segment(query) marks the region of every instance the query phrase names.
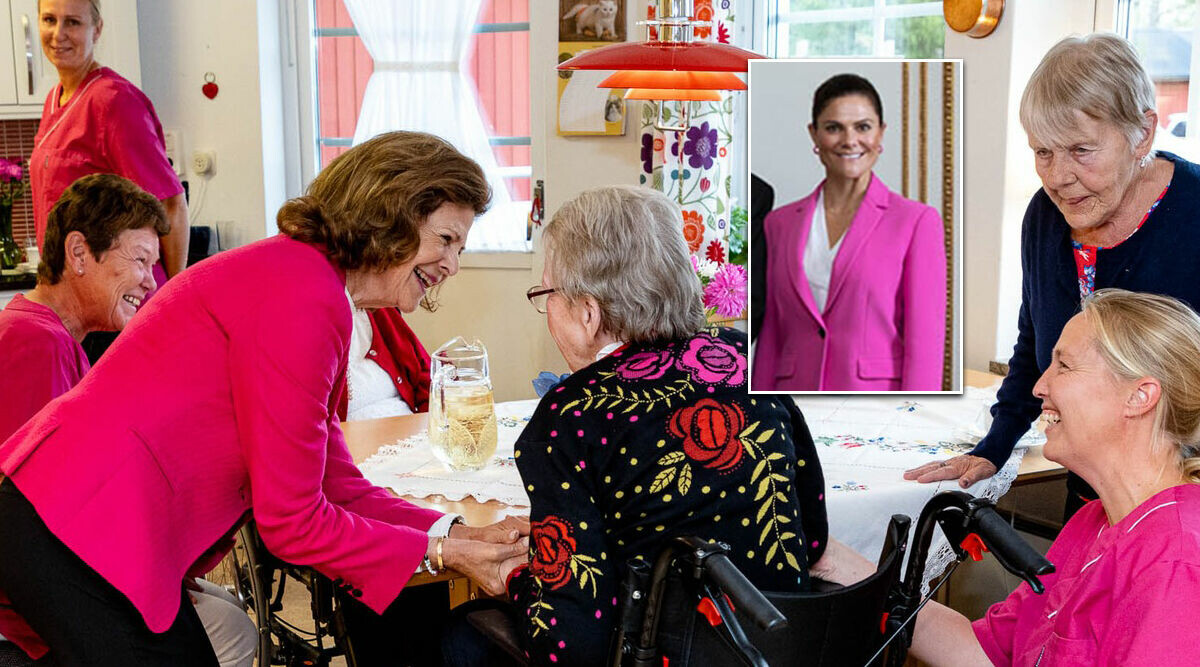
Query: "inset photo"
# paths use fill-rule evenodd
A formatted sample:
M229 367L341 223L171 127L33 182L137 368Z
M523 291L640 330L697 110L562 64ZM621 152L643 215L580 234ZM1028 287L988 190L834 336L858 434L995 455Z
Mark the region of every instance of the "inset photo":
M863 392L962 393L962 60L754 60L749 67L750 265L750 312L752 345L751 393Z

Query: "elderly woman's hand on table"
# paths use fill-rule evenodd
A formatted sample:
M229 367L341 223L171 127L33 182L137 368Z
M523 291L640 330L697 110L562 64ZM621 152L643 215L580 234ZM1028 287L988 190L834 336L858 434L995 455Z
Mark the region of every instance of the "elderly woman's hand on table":
M904 479L917 481L921 483L929 483L957 479L960 487L965 489L982 480L994 476L998 471L995 465L988 460L978 456L967 454L958 456L942 461L936 461L905 471Z

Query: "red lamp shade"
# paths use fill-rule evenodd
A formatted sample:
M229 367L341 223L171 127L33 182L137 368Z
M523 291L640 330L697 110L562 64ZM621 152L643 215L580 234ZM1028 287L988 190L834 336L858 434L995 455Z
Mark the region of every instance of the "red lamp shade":
M638 42L614 44L582 52L558 65L559 70L668 70L714 72L746 72L749 59L760 59L764 56L727 44L703 41L690 42Z
M720 101L721 97L719 90L659 88L630 88L624 98L631 100L641 100L662 101L666 100L677 101Z
M597 87L614 88L696 90L746 90L746 84L733 72L683 71L665 70L620 70L600 82ZM630 97L630 99L697 99L682 97L650 98ZM717 97L703 99L718 99Z

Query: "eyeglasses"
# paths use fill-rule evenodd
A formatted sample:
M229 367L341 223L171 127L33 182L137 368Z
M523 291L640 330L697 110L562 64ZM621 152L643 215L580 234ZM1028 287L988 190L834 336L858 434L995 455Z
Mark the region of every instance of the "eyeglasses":
M539 285L535 285L527 290L526 297L538 313L545 314L547 311L547 304L549 296L558 290L555 288L550 288Z

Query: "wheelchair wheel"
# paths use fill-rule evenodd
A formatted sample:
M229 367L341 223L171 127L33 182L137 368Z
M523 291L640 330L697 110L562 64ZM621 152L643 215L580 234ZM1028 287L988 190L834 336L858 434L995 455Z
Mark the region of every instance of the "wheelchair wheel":
M251 524L247 523L239 530L239 538L232 552L235 572L235 581L237 594L243 606L253 611L258 629L258 650L256 663L258 667L267 667L275 663L275 649L271 636L271 615L269 604L274 573L271 568L260 562L259 555L265 552L261 547L259 536Z

